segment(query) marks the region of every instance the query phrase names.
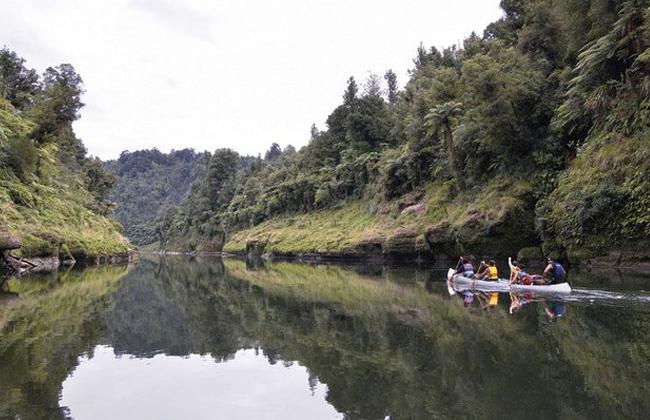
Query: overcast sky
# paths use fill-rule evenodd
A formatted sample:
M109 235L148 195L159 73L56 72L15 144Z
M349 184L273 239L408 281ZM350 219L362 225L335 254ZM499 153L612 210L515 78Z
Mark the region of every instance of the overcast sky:
M340 102L347 78L353 75L361 85L369 71L381 74L390 67L398 74L401 87L405 81L419 42L441 48L459 42L473 30L481 33L486 25L500 17L499 0L228 0L0 0L0 42L27 59L27 65L41 72L47 67L64 63L72 63L84 80L86 91L81 119L75 123L75 129L86 145L90 154L106 159L117 157L121 151L156 147L162 151L191 147L201 150L229 147L245 154L263 153L272 142L301 146L307 143L312 122L323 130L326 117Z

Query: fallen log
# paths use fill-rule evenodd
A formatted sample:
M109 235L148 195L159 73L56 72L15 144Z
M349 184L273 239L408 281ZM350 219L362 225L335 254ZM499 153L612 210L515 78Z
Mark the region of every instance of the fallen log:
M13 261L18 264L22 266L33 268L37 267L37 265L26 259L13 256L14 255L9 254L8 257Z

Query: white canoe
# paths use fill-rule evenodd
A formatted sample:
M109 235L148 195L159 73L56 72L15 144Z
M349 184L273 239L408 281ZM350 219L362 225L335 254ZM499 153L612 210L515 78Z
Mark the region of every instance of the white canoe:
M495 281L475 280L465 277L460 274L455 274L455 270L450 268L447 275L448 281L448 287L452 287L457 290L475 289L483 291L502 292L530 292L542 294L570 294L572 290L569 284L565 283L549 285L532 285L510 284L508 280L502 279Z

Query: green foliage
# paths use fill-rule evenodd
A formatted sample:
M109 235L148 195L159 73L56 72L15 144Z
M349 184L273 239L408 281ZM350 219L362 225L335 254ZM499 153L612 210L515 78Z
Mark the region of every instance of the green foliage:
M78 117L77 113L81 105L80 96L83 91L81 79L69 64L47 69L41 83L33 70L24 69L22 58L4 48L0 53L0 84L3 90L0 99L0 226L22 240L23 247L17 252L25 256L56 256L67 257L71 254L77 258L123 254L129 251L128 242L121 236L119 226L105 217L113 207L106 200L112 185L112 176L105 171L98 160L87 158L84 145L75 135L71 124Z
M235 179L239 157L236 152L228 149L220 149L213 154L209 161L204 179L205 193L211 211L217 213L224 210L228 205L234 193L235 187ZM274 155L270 155L273 160Z
M566 100L558 110L556 125L560 128L572 132L588 121L587 125L592 130L619 131L628 135L641 128L647 127L650 122L650 75L644 54L650 49L650 38L646 31L650 23L646 21L648 2L644 0L629 0L623 2L618 12L618 18L604 35L590 42L580 54L574 70L575 76L570 81Z
M553 228L561 244L571 252L579 248L585 248L596 254L614 245L646 239L650 234L650 218L647 205L650 188L649 182L650 168L648 161L650 146L649 132L645 131L632 138L623 138L610 135L593 139L580 153L569 169L560 178L557 189L550 196L551 202L556 202L550 213Z
M25 60L20 57L14 52L5 47L0 50L0 97L6 98L12 105L18 109L26 109L33 101L33 99L40 87L38 76L35 70L24 67Z
M153 243L159 240L159 227L166 212L186 198L191 184L202 177L205 170L205 164L209 158L209 154L197 153L190 149L185 149L164 154L155 149L133 152L123 152L117 160L105 162L105 167L116 179L109 197L117 206L114 216L125 226L125 234L131 242L139 246Z
M436 106L424 117L425 121L425 125L431 137L437 137L441 131L444 140L449 168L449 173L454 175L457 182L462 183L462 175L460 175L458 159L456 157L456 148L453 140L452 127L457 116L462 115L462 103L451 101Z
M31 174L35 171L38 155L38 153L36 148L30 139L18 137L12 137L7 143L5 147L5 156L3 160L6 165L22 180L26 182L30 182Z
M87 178L86 187L95 197L98 202L105 202L108 198L114 183L114 176L104 168L101 162L98 158L86 160L85 163L85 169Z
M385 72L384 77L386 81L387 85L387 90L386 95L389 103L392 105L396 103L398 99L398 88L397 75L390 69Z
M377 150L381 144L387 141L390 128L390 122L387 109L385 103L382 98L374 95L368 95L361 98L355 102L347 121L348 132L348 136L353 148L357 153L361 154Z
M358 87L354 77L350 77L347 82L347 87L344 93L343 98L344 105L350 108L355 100L356 100L358 91Z
M216 171L221 175L196 186L186 201L166 217L161 231L171 243L190 243L194 249L223 243L231 234L241 246L243 239L236 232L265 224L275 226L278 219L294 220L297 214L342 209L358 198L368 203L367 215L381 219L383 212L396 217L404 206L422 204L433 196L445 198L439 202L471 202L478 214L455 217L438 215L415 223L418 233L428 223L454 226L454 236L476 244L482 236L508 235L518 228L530 247L543 242L560 249L592 242L596 248L621 246L628 232L645 236L648 211L644 165L634 157L646 146L638 143L650 122L650 14L647 0L596 1L506 0L500 2L506 16L487 27L482 37L472 32L463 42L463 49L454 46L440 50L419 45L408 82L399 93L394 72L386 71L388 103L382 97L380 78L371 73L362 94L354 78L348 79L342 102L328 115L326 131L311 127L309 144L296 153L280 153L279 146L269 150L265 159L232 170L234 158ZM595 173L586 166L590 158L600 159L600 140L614 135L640 148L620 147L620 161L635 162L625 171L606 165ZM492 180L506 178L510 196L499 196L509 210L493 213L476 203L476 197L495 197ZM612 228L600 229L597 224L603 219L612 221ZM521 197L512 185L528 185ZM498 226L482 219L489 216L503 224ZM486 228L478 234L473 225ZM536 236L528 235L536 224ZM525 205L512 205L525 198Z
M429 185L426 191L420 191L422 210L419 214L403 210L396 201L381 204L382 211L377 212L371 203L361 200L349 201L343 206L304 213L272 218L250 228L236 231L230 235L224 249L229 252L245 252L248 242L263 243L265 251L286 254L306 252L331 252L355 256L374 247L374 251L390 253L390 240L397 238L402 239L404 232L409 232L407 240L415 251L418 242L424 243L424 234L428 227L435 225L447 225L452 249L456 240L480 247L484 231L496 231L511 218L524 214L527 206L523 199L529 192L529 186L524 183L511 185L503 179L488 184L475 196L468 196L449 202L449 187L441 183ZM528 239L533 227L526 227L526 219L519 224L514 224L512 234L502 246L515 248ZM482 249L494 254L499 252L496 241L492 241ZM409 199L408 194L400 198Z

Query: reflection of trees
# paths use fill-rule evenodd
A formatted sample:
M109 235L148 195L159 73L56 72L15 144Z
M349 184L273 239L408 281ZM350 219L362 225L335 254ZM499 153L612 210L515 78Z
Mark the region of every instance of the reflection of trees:
M601 289L613 289L622 291L626 290L633 291L644 290L650 280L650 272L646 271L636 271L632 269L621 270L615 269L598 269L588 270L583 268L572 270L568 273L570 283L574 286Z
M192 350L189 336L186 326L186 317L184 309L173 298L160 280L161 276L156 275L156 266L153 262L145 260L136 266L125 280L122 286L114 296L110 310L106 312L104 316L111 344L116 352L138 355L146 355L161 350L172 355L186 355Z
M178 257L161 260L144 260L126 275L108 306L106 297L115 287L102 286L92 293L76 288L70 289L72 300L48 298L48 316L61 322L54 314L69 313L64 336L48 337L55 329L44 313L33 318L25 309L8 318L17 325L25 325L20 335L11 336L11 345L0 344L0 362L16 366L11 380L0 379L0 386L16 384L18 377L49 378L43 381L30 380L30 396L0 396L2 402L29 418L28 411L56 404L60 383L76 363L79 353L90 349L106 334L117 351L145 356L160 350L168 354L209 353L218 360L230 359L240 348L261 348L271 364L297 361L309 370L309 386L314 389L317 379L329 385L328 401L349 418L368 418L503 417L637 417L650 409L645 397L649 384L648 314L634 310L607 307L573 305L563 323L549 323L540 308L528 304L515 318L508 316L504 306L492 312L470 311L445 296L427 292L428 277L404 270L363 273L338 267L279 263L266 266L246 266L245 262L212 259L193 262ZM34 358L48 356L46 364L34 364ZM38 330L36 346L26 337Z
M572 307L568 322L549 325L540 309L532 305L512 320L503 310L490 314L467 311L446 298L426 293L423 287L428 276L422 276L421 282L413 282L413 274L401 270L380 274L375 270L368 276L336 267L287 264L248 267L242 262L226 260L227 270L217 261L190 264L180 258L163 261L157 278L149 268L133 272L128 280L151 289L147 295L178 316L173 322L153 311L131 307L128 299L120 304L118 292L113 310L132 312L127 318L142 326L119 327L109 326L109 330L158 335L155 322L169 323L172 332L178 328L186 334L169 334L169 345L157 344L149 348L123 348L126 352L175 351L182 337L189 352L210 353L218 359L227 359L242 347L261 346L270 363L296 359L309 369L311 382L317 377L329 386L328 401L351 418L382 418L390 413L395 419L407 412L415 418L428 418L436 416L504 417L527 416L534 413L544 416L618 415L633 406L632 401L642 401L637 383L646 383L637 373L649 371L641 359L645 354L627 347L623 357L613 355L622 348L621 337L643 340L645 336L629 331L617 336L612 331L634 327L639 320L633 311L621 317L599 319L590 307ZM612 388L605 379L593 374L602 370L603 357L613 357L616 362L605 366L604 372L624 368L619 374L625 384L615 390L626 404L615 403L616 397L603 398ZM505 403L508 395L517 400L516 404ZM114 336L113 341L118 344L122 337ZM585 354L583 341L589 341ZM119 323L121 318L106 318ZM154 342L155 337L141 342Z
M65 411L58 406L62 383L78 362L78 356L83 353L90 353L101 339L102 329L98 316L108 306L110 293L118 288L120 278L127 270L122 267L95 267L83 271L73 270L58 277L46 276L25 277L10 282L10 288L21 296L8 307L0 307L0 318L5 320L0 326L0 418L48 419L65 418Z
M613 316L608 307L596 309L608 313L602 321L593 316L594 307L573 306L567 322L549 324L540 308L531 307L514 319L508 317L503 309L495 314L471 313L439 296L424 294L417 284L398 286L331 268L278 264L265 272L247 272L238 263L227 261L229 275L262 288L264 321L255 335L265 348L271 347L285 359L298 360L330 387L329 401L352 418L379 418L388 414L398 418L406 412L416 418L447 417L530 417L532 413L540 417L608 417L633 416L649 408L645 398L649 371L644 343L648 342L648 328L638 330L639 322L647 323L648 314L630 310ZM361 309L355 304L364 298L371 304ZM606 377L617 371L617 387ZM402 307L418 309L404 312Z

